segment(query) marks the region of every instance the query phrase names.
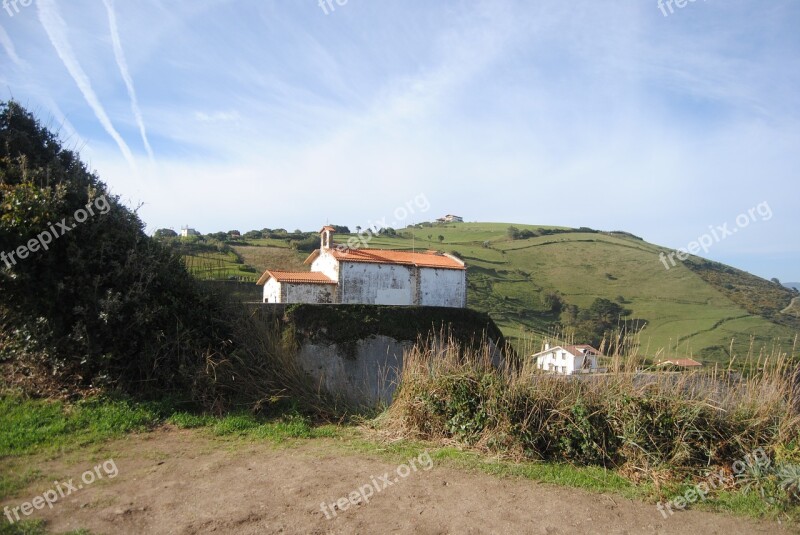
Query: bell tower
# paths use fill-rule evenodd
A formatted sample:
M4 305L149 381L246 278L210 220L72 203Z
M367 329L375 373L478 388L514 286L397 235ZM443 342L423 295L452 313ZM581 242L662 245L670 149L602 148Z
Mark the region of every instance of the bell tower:
M321 249L330 249L332 242L332 235L335 231L334 227L330 226L326 226L321 229L320 234L321 243L320 246Z

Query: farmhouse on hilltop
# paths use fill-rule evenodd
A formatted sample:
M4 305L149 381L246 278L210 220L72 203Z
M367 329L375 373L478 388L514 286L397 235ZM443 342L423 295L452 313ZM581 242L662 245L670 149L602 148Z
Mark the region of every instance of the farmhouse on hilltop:
M534 354L531 358L536 358L536 368L553 374L568 375L606 371L598 367L598 358L602 354L590 345L551 346L546 342L544 351Z
M311 272L266 271L256 283L263 286L263 303L326 303L435 306L465 308L467 288L465 264L455 256L434 251L418 252L371 249L358 249L333 244L332 236L335 231L334 227L326 226L320 231L321 245L304 262L310 265Z

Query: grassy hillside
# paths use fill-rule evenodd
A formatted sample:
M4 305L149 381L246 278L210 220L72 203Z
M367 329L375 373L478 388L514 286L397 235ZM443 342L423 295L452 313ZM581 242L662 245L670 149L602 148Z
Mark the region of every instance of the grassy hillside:
M756 349L778 343L789 349L800 326L792 304L792 291L741 271L693 257L690 262L666 269L658 257L664 249L626 233L525 225L513 225L528 238L511 239L507 223L456 223L404 229L395 237L377 236L369 240L368 247L408 250L436 249L459 254L467 262L469 279L468 302L470 307L489 313L508 337L521 338L546 334L558 318L544 303L543 298L549 292L558 292L566 303L587 307L600 296L623 304L643 326L641 345L647 356L654 358L679 355L727 362L731 353L740 356L748 353L752 342ZM258 273L269 267L275 269L309 269L300 263L308 254L292 250L279 240L264 240L233 248ZM337 242L345 242L351 235L336 235Z

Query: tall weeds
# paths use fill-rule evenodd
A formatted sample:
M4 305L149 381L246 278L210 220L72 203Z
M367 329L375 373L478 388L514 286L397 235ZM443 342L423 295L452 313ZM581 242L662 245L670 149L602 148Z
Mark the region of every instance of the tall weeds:
M290 403L300 410L322 417L335 417L347 409L339 405L335 397L314 383L295 358L298 346L293 331L282 326L280 318L264 311L263 307L246 307L236 303L230 307L231 317L226 319L232 327L232 337L224 351L211 351L206 354L204 369L198 370L193 397L200 405L217 413L237 409L258 412L277 404Z
M727 465L760 447L768 451L797 450L800 427L796 363L777 349L756 359L759 365L747 376L720 368L684 373L637 371L641 361L634 355L623 358L617 351L611 359L610 373L566 377L546 374L535 368L535 363L525 359L519 367L492 367L489 349L465 350L452 338L447 344L420 342L405 355L401 384L383 423L390 431L407 436L445 441L523 459L536 459L609 466L646 474L663 469L693 474L712 466Z

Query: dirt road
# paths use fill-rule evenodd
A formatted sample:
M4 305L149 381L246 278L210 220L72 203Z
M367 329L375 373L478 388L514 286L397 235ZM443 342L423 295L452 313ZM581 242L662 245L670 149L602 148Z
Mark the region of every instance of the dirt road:
M72 477L78 483L83 472L111 458L118 472L115 478L104 477L31 514L31 518L45 518L49 530L58 533L83 527L97 534L167 534L234 533L238 535L280 533L411 533L434 534L505 533L558 534L715 534L790 533L788 529L775 522L758 522L698 511L679 512L665 520L652 504L633 502L623 498L452 469L417 457L416 470L407 465L398 472L398 465L370 455L344 451L333 439L302 441L283 448L265 443L222 442L193 431L165 429L116 441L88 450L45 460L38 470L63 482ZM0 505L15 507L54 486L46 481L30 486L23 494ZM345 497L361 488L368 500L352 506ZM342 499L343 511L334 503Z

